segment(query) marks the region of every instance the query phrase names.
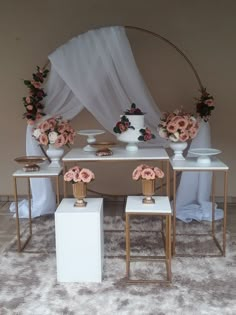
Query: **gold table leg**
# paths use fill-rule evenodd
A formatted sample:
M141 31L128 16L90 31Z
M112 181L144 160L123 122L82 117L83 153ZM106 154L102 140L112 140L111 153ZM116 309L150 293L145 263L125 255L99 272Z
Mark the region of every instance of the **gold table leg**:
M126 213L126 276L127 280L129 278L130 270L130 228L129 223L130 225L129 218L129 214Z
M31 208L31 202L30 185L30 181L28 177L28 193L29 211L29 235L28 237L22 245L21 241L20 224L19 216L18 199L17 184L17 180L15 176L14 178L14 195L15 199L16 215L16 225L17 243L17 248L18 252L21 252L26 246L30 240L32 236L32 227Z
M171 282L171 226L171 214L169 215L160 214L159 216L165 217L166 227L165 226L166 236L166 241L164 242L165 256L132 256L131 258L130 249L130 219L131 215L127 213L126 214L126 283L131 284L164 284L169 285ZM148 279L136 279L134 280L130 279L130 262L132 261L164 261L166 265L166 269L167 275L166 280L158 279L152 279L154 280ZM145 213L139 213L139 215L145 215ZM133 216L136 213L132 213Z

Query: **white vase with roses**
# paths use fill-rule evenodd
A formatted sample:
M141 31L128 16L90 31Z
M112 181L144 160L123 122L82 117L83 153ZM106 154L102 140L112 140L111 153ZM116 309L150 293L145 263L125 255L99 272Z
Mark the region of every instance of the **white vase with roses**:
M49 167L61 167L61 163L60 160L64 153L64 145L69 146L74 143L74 139L76 134L74 129L71 126L67 120L62 120L61 116L57 117L53 117L45 120L38 124L36 128L33 129L33 137L42 145L47 147L46 153L49 158L51 163L50 163Z
M183 155L183 151L188 147L188 141L196 137L199 129L199 122L194 116L194 115L183 111L182 109L180 110L178 109L171 113L167 112L164 113L162 119L161 117L161 122L158 127L159 127L159 135L164 138L170 141L169 146L174 152L173 160L185 160Z

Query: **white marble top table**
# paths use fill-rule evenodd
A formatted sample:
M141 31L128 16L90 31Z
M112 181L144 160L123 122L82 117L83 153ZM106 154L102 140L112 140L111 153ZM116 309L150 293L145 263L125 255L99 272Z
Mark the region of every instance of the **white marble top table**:
M184 160L176 161L172 161L174 160L170 159L170 163L174 171L183 170L187 170L192 171L190 170L196 171L201 170L205 171L218 170L226 171L229 169L227 165L225 165L222 161L217 158L213 157L211 159L211 163L209 164L201 164L197 162L197 158L195 157L189 157Z
M129 161L136 160L169 160L169 156L164 148L139 148L137 151L131 152L122 147L112 148L113 155L109 156L96 156L96 152L91 152L85 151L81 148L74 148L69 151L62 159L63 162L78 161L118 161L131 160Z
M51 167L51 168L46 165L40 166L40 169L37 171L33 171L27 172L29 171L24 171L23 169L19 169L12 174L13 177L44 177L59 176L62 172L62 167Z
M153 196L154 200L155 198L155 203L153 204L145 204L142 202L143 196L128 196L125 211L127 213L144 213L151 214L149 213L156 214L171 214L172 212L169 200L170 199L166 196Z

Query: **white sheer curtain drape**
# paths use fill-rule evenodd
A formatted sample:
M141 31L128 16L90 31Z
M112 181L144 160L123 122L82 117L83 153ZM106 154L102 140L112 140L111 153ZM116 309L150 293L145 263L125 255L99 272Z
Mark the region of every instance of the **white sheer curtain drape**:
M60 47L49 56L51 64L51 69L47 84L45 88L47 95L45 106L46 114L51 115L55 114L61 115L66 119L70 119L77 115L84 107L94 115L99 122L107 131L112 132L114 125L121 113L129 107L132 102L136 103L146 113L145 118L145 123L152 131L156 135L155 144L167 146L167 142L158 135L157 130L157 126L160 119L160 112L148 90L140 74L135 62L130 45L123 27L106 27L101 29L92 30L72 39L64 45ZM32 217L54 212L56 208L55 197L50 180L46 179L35 179L31 181L32 195ZM41 155L40 149L35 142L31 134L31 127L28 127L26 136L27 150L27 155ZM19 206L19 213L20 217L28 217L28 206L26 201L22 201ZM178 191L178 205L186 205L186 197L190 194L185 194L183 188L182 193ZM188 180L193 181L188 178L180 181L189 188ZM193 195L196 196L196 188L199 192L199 185L193 188ZM178 207L178 214L182 210ZM15 211L13 205L11 210Z

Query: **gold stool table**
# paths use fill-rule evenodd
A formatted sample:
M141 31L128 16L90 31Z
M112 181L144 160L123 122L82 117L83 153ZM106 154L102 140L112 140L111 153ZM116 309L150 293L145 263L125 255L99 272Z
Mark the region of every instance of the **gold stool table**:
M226 233L227 211L227 201L228 179L228 173L229 167L217 158L212 157L210 163L202 164L198 162L197 158L192 157L188 157L184 160L180 161L176 161L170 160L171 165L173 173L173 240L172 247L173 255L180 257L199 256L210 256L214 257L226 255ZM183 234L185 233L177 234L176 231L176 208L177 174L184 172L207 172L212 174L212 190L211 194L212 210L212 217L211 230L206 233L198 234ZM189 255L184 253L176 253L176 241L178 235L193 236L205 236L210 235L219 251L219 254L207 254L201 253L193 255ZM222 173L223 177L223 185L224 187L223 196L224 201L223 204L222 237L220 242L216 237L215 218L215 189L216 173Z
M171 281L171 219L172 213L169 198L165 196L154 196L155 202L154 204L146 204L142 203L143 196L128 196L125 210L126 220L126 279L127 283L131 284L142 283L164 283L169 284ZM131 256L130 233L130 218L134 216L156 216L156 215L161 217L165 219L165 240L164 244L165 254L164 256ZM167 272L166 279L131 279L130 274L130 261L161 261L165 263Z
M59 184L59 177L62 173L63 169L60 167L51 168L47 166L43 166L37 171L29 171L25 172L22 168L16 171L12 174L14 182L14 191L16 210L16 224L17 244L18 252L21 252L26 246L30 240L32 236L32 226L31 199L30 178L55 178L56 184L56 192L57 204L58 206L60 201ZM22 245L21 239L20 224L18 204L18 198L17 179L21 179L19 178L26 178L27 180L28 199L29 205L29 221L28 219L29 224L28 226L29 230L29 234L27 238L23 244Z

